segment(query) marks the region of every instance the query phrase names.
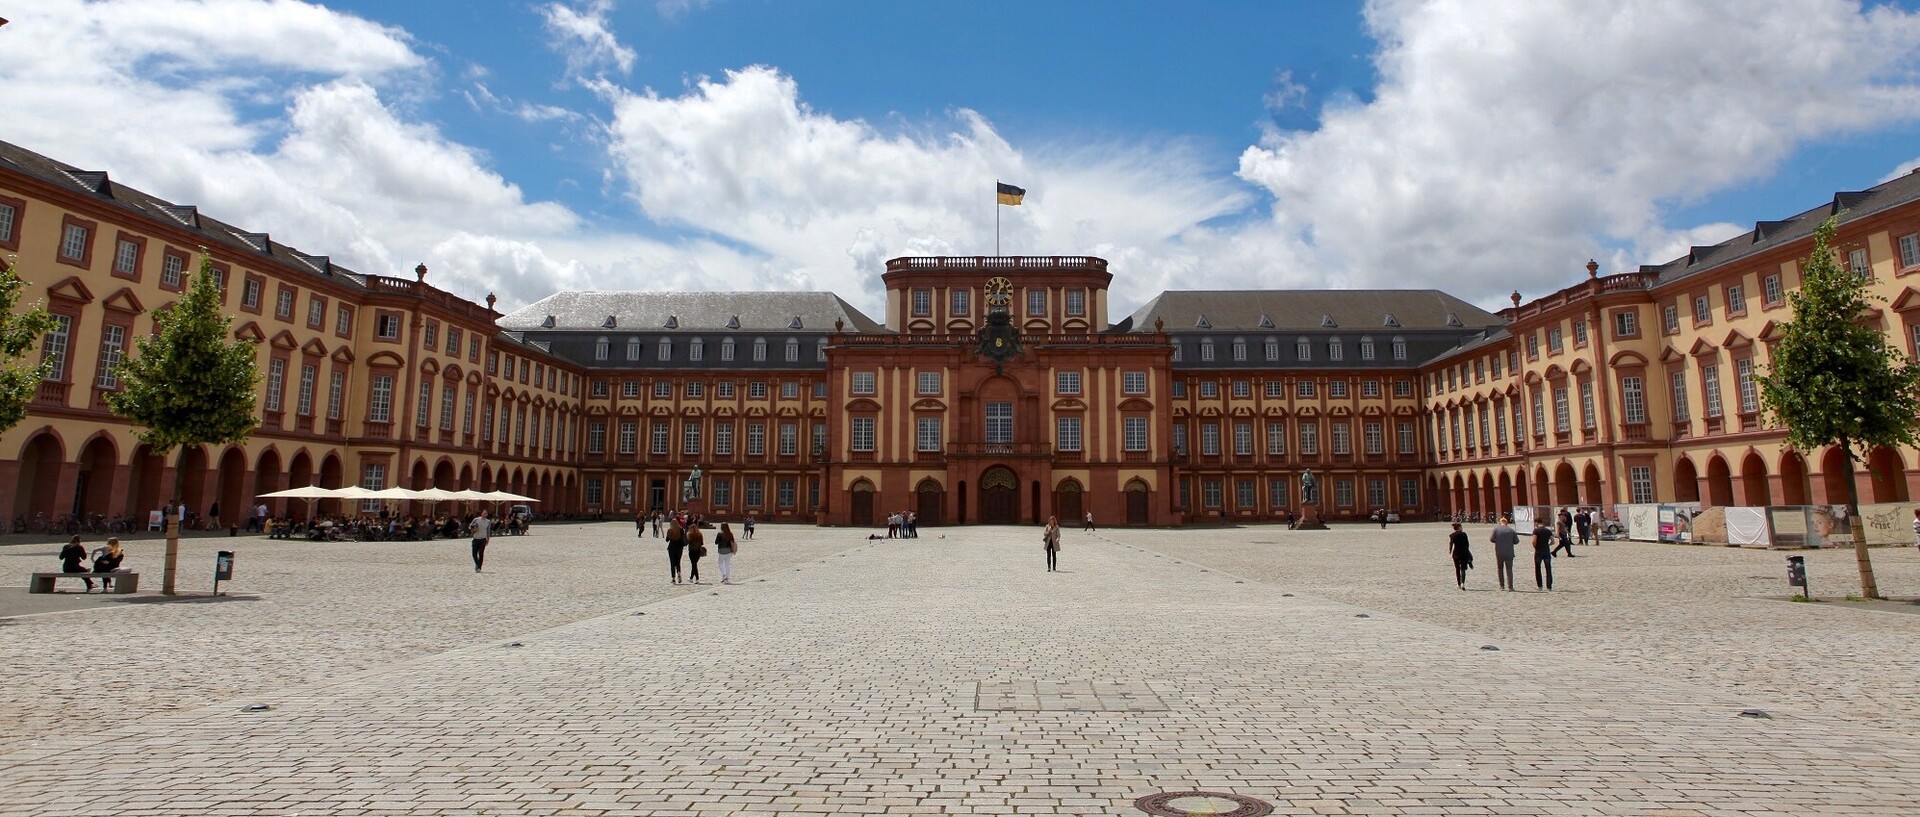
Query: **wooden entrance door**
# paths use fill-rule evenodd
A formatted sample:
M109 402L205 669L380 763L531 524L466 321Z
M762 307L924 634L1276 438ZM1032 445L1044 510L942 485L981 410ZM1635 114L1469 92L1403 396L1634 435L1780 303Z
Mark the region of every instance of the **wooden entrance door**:
M979 520L981 524L1000 524L1007 525L1018 524L1018 479L1008 468L996 466L984 473L979 483L980 506Z
M1148 507L1149 495L1144 483L1136 480L1128 484L1125 492L1126 503L1127 525L1148 525Z
M1070 479L1063 482L1057 490L1055 503L1057 516L1062 527L1083 523L1083 489L1077 481Z
M873 526L873 494L870 483L863 482L855 485L851 493L850 510L850 524L854 526L867 527Z
M942 526L943 493L938 484L929 480L922 483L917 492L916 526Z

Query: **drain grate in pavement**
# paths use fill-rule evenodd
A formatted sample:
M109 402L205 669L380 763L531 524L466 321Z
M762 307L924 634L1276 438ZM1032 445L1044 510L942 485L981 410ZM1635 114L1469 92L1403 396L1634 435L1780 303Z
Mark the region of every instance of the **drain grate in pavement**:
M1146 684L1135 681L1094 680L1015 680L1011 681L979 681L976 690L976 711L1064 711L1153 712L1168 711L1169 707Z
M1231 793L1200 791L1161 792L1137 799L1134 806L1154 817L1188 817L1192 815L1210 815L1214 817L1261 817L1272 813L1273 806L1258 799Z

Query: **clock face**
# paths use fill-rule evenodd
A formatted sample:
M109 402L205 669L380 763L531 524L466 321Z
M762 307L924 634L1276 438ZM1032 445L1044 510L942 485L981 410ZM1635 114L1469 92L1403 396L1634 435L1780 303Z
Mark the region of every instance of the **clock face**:
M1004 306L1010 303L1011 292L1013 288L1010 280L1002 276L996 276L987 281L985 287L988 304L992 306Z

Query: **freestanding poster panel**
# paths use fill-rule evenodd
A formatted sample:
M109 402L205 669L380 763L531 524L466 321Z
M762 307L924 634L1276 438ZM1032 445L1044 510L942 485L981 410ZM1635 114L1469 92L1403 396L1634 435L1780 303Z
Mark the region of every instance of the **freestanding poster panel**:
M1764 547L1772 544L1766 509L1762 507L1729 507L1724 509L1726 530L1729 544L1735 545Z

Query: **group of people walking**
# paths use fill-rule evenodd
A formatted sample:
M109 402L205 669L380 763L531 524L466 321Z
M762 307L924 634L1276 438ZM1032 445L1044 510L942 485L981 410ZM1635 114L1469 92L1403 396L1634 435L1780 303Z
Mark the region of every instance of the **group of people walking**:
M707 554L706 536L701 527L702 520L696 515L676 514L665 518L664 538L666 543L671 582L676 585L685 583L702 584L698 564ZM713 538L713 545L722 584L731 584L732 559L739 552L740 542L731 529L730 523L722 522ZM649 516L636 517L636 526L639 537L645 538ZM742 524L745 538L751 539L753 523L751 519ZM687 562L687 570L683 576L682 564L683 556ZM659 530L659 517L653 517L655 529Z
M1551 591L1554 583L1552 565L1553 558L1563 550L1568 558L1574 558L1573 546L1576 540L1584 546L1592 542L1593 527L1591 514L1583 508L1576 513L1562 509L1554 518L1554 524L1550 525L1547 517L1537 518L1529 535L1533 548L1534 576L1537 590ZM1493 546L1500 590L1515 591L1514 563L1522 535L1514 526L1511 516L1503 516L1491 532L1489 540ZM1449 552L1454 565L1457 587L1465 591L1467 571L1475 566L1468 534L1463 531L1461 523L1454 522L1449 535Z

